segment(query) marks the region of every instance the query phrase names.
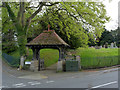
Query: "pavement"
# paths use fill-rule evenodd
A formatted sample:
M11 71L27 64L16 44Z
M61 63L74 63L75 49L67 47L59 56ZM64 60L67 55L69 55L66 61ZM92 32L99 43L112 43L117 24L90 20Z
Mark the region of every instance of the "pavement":
M97 69L81 70L83 71L73 72L61 72L57 73L56 70L56 64L51 66L51 67L46 68L46 70L42 71L38 71L34 72L25 70L17 70L19 69L9 67L4 61L2 67L3 71L2 76L2 88L94 88L118 88L118 65L116 68L115 66L113 67Z
M97 73L105 73L115 71L117 71L119 66L107 67L108 68L94 69L84 70L76 72L56 72L56 68L57 68L56 64L53 65L49 67L42 71L36 71L32 72L34 71L24 70L18 70L17 68L13 68L9 66L6 62L3 61L2 64L2 68L3 70L1 71L6 72L9 74L14 76L15 77L27 79L31 79L36 80L40 79L53 78L59 78L66 77L70 77L74 75L80 74L80 76L82 76Z

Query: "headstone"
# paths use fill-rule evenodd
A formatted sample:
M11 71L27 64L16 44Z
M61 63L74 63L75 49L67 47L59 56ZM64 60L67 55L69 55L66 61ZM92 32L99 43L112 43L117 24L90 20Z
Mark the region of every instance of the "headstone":
M108 48L108 43L106 41L105 46L105 48Z
M116 44L116 42L114 42L114 47L117 48L118 48Z
M116 45L115 48L118 48Z
M100 46L100 50L102 47L103 46Z
M110 48L114 48L114 43L111 43Z
M105 48L105 45L102 47Z
M100 49L100 46L95 46L95 49Z
M92 45L91 48L94 48Z
M57 62L57 72L62 72L63 71L63 67L62 63L63 65L62 61L63 60Z

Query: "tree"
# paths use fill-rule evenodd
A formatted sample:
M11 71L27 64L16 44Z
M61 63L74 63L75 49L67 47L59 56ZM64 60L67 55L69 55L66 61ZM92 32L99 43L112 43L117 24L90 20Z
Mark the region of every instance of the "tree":
M9 16L8 18L7 10L3 8L2 10L4 11L2 14L2 48L3 52L8 53L15 51L17 48L18 50L17 42L17 38L14 37L16 37L14 25L13 26L12 20L11 22Z
M38 8L35 12L30 15L27 19L25 19L25 2L20 2L19 5L19 10L17 15L16 16L14 10L12 10L12 6L11 3L5 2L3 2L3 6L7 9L9 16L13 23L16 29L16 30L18 37L17 36L19 48L20 54L22 56L26 54L26 51L25 46L27 42L27 37L26 37L28 26L29 28L29 24L30 24L32 19L41 11L43 6L51 6L55 4L58 4L56 3L52 3L49 5L48 5L44 2L39 2L39 5L37 6ZM28 7L26 7L26 8L30 8ZM28 5L27 3L26 6Z
M99 38L99 42L96 44L100 46L101 45L105 45L107 43L110 45L113 41L114 43L114 37L113 37L111 32L106 30L105 28L105 30L102 34L101 38Z
M27 42L27 37L29 32L30 35L29 27L34 27L32 26L38 25L38 20L42 18L46 15L46 17L44 17L46 21L49 21L44 23L49 23L55 30L60 29L56 32L58 32L58 34L62 34L62 37L68 42L77 47L81 45L87 44L88 34L89 33L94 34L95 38L100 37L104 29L103 30L104 25L103 24L109 20L109 17L106 16L106 9L105 11L104 6L102 3L86 2L38 2L38 5L36 6L32 5L33 2L24 3L26 2L13 3L3 2L3 6L6 8L10 18L12 21L16 29L15 30L17 34L17 38L19 47L20 54L21 56L25 55L26 49L25 51L25 46ZM44 9L44 15L41 11ZM16 5L17 6L13 7L15 3ZM44 26L39 27L42 29L42 27L46 27ZM40 12L42 13L38 15L39 12ZM85 30L87 29L88 31L86 32ZM47 18L47 15L50 16ZM74 42L75 39L75 44ZM81 41L80 43L78 42ZM64 36L65 34L65 38ZM19 13L16 13L17 12ZM41 22L40 23L41 25ZM78 44L80 45L77 45Z
M75 3L67 2L62 2L57 5L52 6L50 7L46 7L46 12L44 12L43 16L40 18L37 24L33 26L39 26L41 31L42 30L47 29L46 25L50 24L52 29L56 30L56 31L63 39L64 40L70 45L75 48L82 46L86 46L88 43L88 39L91 38L91 39L100 37L102 32L104 31L104 23L109 20L109 17L106 16L106 12L102 3L97 3L91 2L93 3L79 2L73 2ZM32 30L32 27L31 28Z
M120 28L118 27L117 29L113 30L111 30L111 33L113 37L114 41L115 43L116 41L116 44L119 48L120 46Z

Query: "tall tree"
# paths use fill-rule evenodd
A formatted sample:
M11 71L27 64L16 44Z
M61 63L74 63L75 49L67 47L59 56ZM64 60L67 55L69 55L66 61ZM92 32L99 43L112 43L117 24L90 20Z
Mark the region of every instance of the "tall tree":
M97 43L100 47L100 45L105 45L105 43L108 43L109 45L113 42L115 42L115 40L111 32L106 30L105 28L105 31L101 34L103 35L99 38L99 42Z
M88 2L90 3L84 2L62 2L57 5L52 6L50 7L46 7L46 11L41 18L36 25L34 25L35 27L39 26L41 31L42 29L47 29L47 24L50 24L51 26L51 28L55 29L58 34L69 44L73 47L78 48L76 47L85 46L88 44L88 39L93 39L93 41L95 41L94 38L99 38L104 30L104 23L109 20L109 17L106 16L106 9L105 11L104 6L102 3ZM32 28L33 27L29 28L32 29Z
M16 50L18 46L17 45L17 38L14 37L16 37L14 25L13 24L11 20L10 22L10 19L8 15L7 10L4 8L1 10L5 12L2 13L2 48L3 52L9 53L15 51Z
M9 14L9 16L11 19L16 29L16 30L18 37L17 36L19 48L20 54L22 56L26 54L26 50L25 46L27 42L27 36L26 38L27 30L33 18L41 11L43 6L51 6L58 3L54 2L56 3L49 3L49 5L48 5L44 2L39 2L39 5L37 7L33 7L33 8L37 8L38 9L34 11L36 12L33 12L26 20L25 17L26 19L25 14L25 10L26 12L25 8L25 2L20 2L18 6L19 6L19 9L17 15L15 15L15 12L12 8L12 4L7 2L3 2L3 5L7 10ZM26 7L26 9L31 8L32 8L32 6L30 7ZM29 2L26 6L30 6L30 4Z
M37 26L39 20L41 27L40 26L41 30L43 26L42 25L43 21L40 22L40 18L43 18L43 14L44 16L46 15L45 19L41 19L42 20L46 20L46 24L50 23L53 29L54 28L56 31L58 28L58 34L62 34L62 37L72 45L77 47L81 45L82 47L82 45L87 44L88 37L88 33L93 34L90 36L94 35L95 38L100 37L104 29L103 30L104 25L103 24L109 20L109 17L106 16L106 9L105 11L104 6L102 3L86 2L38 2L36 6L35 7L34 2L25 2L13 3L3 2L3 6L6 8L10 18L12 21L16 29L17 37L19 48L20 54L21 56L25 55L26 49L25 51L25 46L27 42L27 37L29 32L30 35L29 27ZM16 4L16 7L13 7L13 4ZM80 45L76 45L79 44L81 44ZM85 31L88 30L87 32ZM66 37L63 36L65 35ZM78 42L81 41L80 43ZM74 43L77 42L76 44ZM44 11L44 15L43 13ZM73 41L70 41L71 40Z

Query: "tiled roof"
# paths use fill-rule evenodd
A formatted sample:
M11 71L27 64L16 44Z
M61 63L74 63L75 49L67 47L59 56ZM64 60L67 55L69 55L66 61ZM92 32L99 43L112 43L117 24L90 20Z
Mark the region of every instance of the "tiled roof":
M58 36L54 30L46 30L44 31L38 36L28 43L26 44L29 45L61 45L70 46Z

